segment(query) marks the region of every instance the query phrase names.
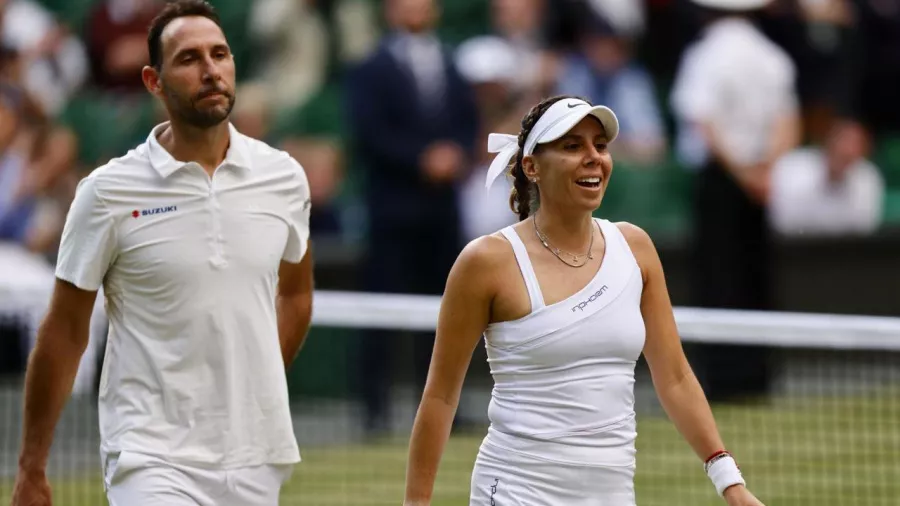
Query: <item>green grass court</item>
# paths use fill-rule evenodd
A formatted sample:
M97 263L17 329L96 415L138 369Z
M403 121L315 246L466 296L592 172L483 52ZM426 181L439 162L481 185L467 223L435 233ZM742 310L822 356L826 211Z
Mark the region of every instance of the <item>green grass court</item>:
M781 399L778 403L761 406L715 408L718 423L730 448L735 452L753 491L769 506L895 506L900 500L900 398L894 393L875 397L850 396L828 400L804 398ZM304 460L283 492L281 504L311 506L398 506L402 503L407 441L403 438L377 444L301 449ZM639 419L637 499L640 506L720 506L725 503L718 499L698 462L667 419L646 415ZM453 436L442 463L433 506L467 505L469 475L482 435ZM99 477L56 481L55 506L105 505ZM0 482L0 505L8 504L11 482Z

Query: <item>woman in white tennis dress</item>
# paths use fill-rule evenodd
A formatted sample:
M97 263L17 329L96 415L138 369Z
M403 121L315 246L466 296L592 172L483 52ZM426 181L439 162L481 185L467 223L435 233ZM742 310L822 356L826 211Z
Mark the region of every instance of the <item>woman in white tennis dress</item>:
M463 380L475 345L483 334L495 384L489 409L491 425L477 457L472 478L470 505L585 506L633 506L636 426L634 407L634 369L641 352L646 356L659 398L671 419L702 460L714 485L730 506L761 506L748 490L732 456L725 451L704 395L683 354L660 262L649 236L636 226L591 218L609 182L613 162L606 147L618 134L618 122L612 110L572 97L554 97L537 104L523 120L519 137L491 134L489 150L499 153L488 173L487 186L509 166L515 183L510 205L519 215L520 223L471 242L461 253L449 277L442 302L431 369L411 437L405 506L429 506L438 464L449 435Z

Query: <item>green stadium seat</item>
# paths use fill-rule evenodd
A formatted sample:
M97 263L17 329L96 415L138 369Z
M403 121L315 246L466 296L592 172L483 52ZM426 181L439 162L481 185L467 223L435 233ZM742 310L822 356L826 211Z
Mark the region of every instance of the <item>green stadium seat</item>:
M275 117L273 130L276 137L293 136L303 136L326 137L337 139L343 139L346 133L343 121L342 85L338 83L325 86L299 107L282 112Z
M75 31L80 32L83 30L85 21L90 11L99 0L40 0L40 3L53 13L61 23L65 24Z
M346 398L353 395L353 386L359 381L358 374L353 361L353 351L360 348L358 332L352 329L321 327L312 327L302 350L288 373L288 386L292 397L317 398Z
M469 38L490 32L490 3L483 0L444 0L441 4L442 15L438 33L444 42L452 45L456 45Z
M79 160L90 167L94 167L104 164L111 158L123 155L126 151L143 142L155 122L155 107L153 98L148 95L139 95L127 103L109 96L105 96L98 93L84 93L71 101L61 115L60 122L72 128L79 140Z
M643 228L654 237L664 236L668 237L677 236L685 232L689 223L689 189L690 175L674 164L670 163L657 167L631 167L619 162L615 168L602 205L596 215L612 221L627 221Z
M900 136L894 135L892 136L887 136L879 140L872 158L874 163L881 169L886 181L887 186L891 188L900 188Z
M239 81L251 75L255 69L253 63L253 46L250 39L248 26L252 4L251 0L208 0L217 9L223 29L228 39L236 64L237 77Z
M884 204L883 218L886 225L900 225L900 188L891 188L886 192Z

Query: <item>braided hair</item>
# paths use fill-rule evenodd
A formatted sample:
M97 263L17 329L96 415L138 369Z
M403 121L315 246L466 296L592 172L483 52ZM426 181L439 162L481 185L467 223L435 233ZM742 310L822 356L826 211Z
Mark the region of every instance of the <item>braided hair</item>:
M552 105L560 100L568 98L580 98L564 95L544 99L536 105L526 114L521 123L521 129L518 135L518 144L519 148L513 163L510 169L510 173L514 180L514 186L510 193L509 204L512 211L518 215L520 221L524 220L530 216L533 204L537 203L539 195L537 186L529 180L524 171L522 160L526 140L539 119ZM536 152L539 147L534 147Z

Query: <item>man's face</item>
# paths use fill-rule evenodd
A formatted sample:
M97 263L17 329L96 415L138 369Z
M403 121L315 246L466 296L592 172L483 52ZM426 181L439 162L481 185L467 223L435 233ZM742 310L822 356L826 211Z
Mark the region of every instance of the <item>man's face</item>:
M581 41L582 51L588 59L595 70L602 74L608 75L616 73L626 65L628 56L625 41L611 34L593 34L584 36Z
M492 18L493 24L498 31L505 35L517 35L533 31L539 23L540 19L542 5L540 0L493 0L491 4Z
M828 169L830 178L834 180L841 180L853 165L868 154L868 137L864 129L856 123L845 122L833 128L825 150L828 160Z
M208 128L219 124L228 118L235 101L235 63L223 32L212 20L198 16L177 18L166 26L161 36L162 62L158 77L158 87L155 93L163 100L172 120L180 121L199 128Z
M437 21L438 13L434 0L390 0L387 4L387 17L391 25L397 28L413 33L423 33L432 29Z

